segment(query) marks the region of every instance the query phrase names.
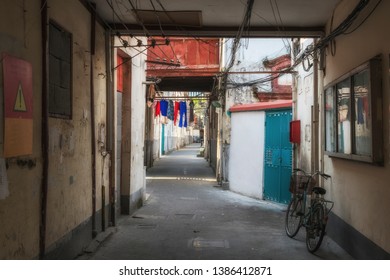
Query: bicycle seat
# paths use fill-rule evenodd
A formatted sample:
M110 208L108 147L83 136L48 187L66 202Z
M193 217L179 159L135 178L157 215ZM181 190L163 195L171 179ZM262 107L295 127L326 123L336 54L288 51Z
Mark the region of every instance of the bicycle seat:
M312 191L316 194L324 195L326 192L327 191L323 188L319 187L313 187Z

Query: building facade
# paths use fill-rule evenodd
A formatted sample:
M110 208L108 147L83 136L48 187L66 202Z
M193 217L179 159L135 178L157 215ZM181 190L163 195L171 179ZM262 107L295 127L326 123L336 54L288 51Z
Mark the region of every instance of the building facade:
M94 5L79 1L6 1L2 4L0 24L0 41L1 63L0 87L2 102L0 157L2 177L0 189L0 259L73 258L82 252L97 235L116 223L118 213L129 213L141 205L145 186L143 163L145 85L144 57L139 56L127 61L123 88L127 95L123 100L123 113L118 118L116 109L118 86L114 78L117 72L117 52L130 59L137 51L112 47L117 43L104 22L97 18ZM114 158L121 158L122 178L115 177L118 167ZM118 131L118 122L123 120L124 131ZM119 137L123 144L122 153L117 149Z

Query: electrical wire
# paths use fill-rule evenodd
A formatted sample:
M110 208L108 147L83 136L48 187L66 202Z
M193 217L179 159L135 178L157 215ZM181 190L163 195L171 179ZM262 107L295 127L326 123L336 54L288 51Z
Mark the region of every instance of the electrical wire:
M111 9L113 13L113 16L114 20L113 20L115 23L115 17L117 17L117 18L121 23L124 28L128 31L130 31L121 19L121 18L115 10L115 9L112 3L110 3L109 0L106 0L107 5L108 4ZM112 0L110 1L112 2Z
M138 16L137 8L133 3L131 0L128 0L128 2L133 10L134 15L135 13L137 23L141 26L145 33L147 38L151 38L151 40L155 40L150 34L146 27L142 21L139 15ZM159 18L152 0L150 0L150 2L153 8L159 24L161 32L162 32L162 37L165 38L165 34L162 27L161 22ZM157 46L163 55L168 59L169 59L169 57L162 48L158 45ZM174 56L175 56L177 61L178 61L177 56L173 50ZM169 42L170 45L170 43L169 38L166 38L166 42ZM158 57L157 54L156 57Z
M144 49L145 50L139 51L139 53L138 54L128 57L124 59L123 58L123 62L117 65L113 68L111 69L114 70L115 70L124 64L130 61L134 58L141 54L145 54L143 53L148 50L151 46L149 46Z
M362 21L360 24L350 31L342 33L345 35L346 35L350 34L354 32L363 25L366 21L373 13L377 8L382 1L383 0L379 0L375 5L371 11L369 13Z
M185 33L187 38L188 37L193 38L198 41L209 45L213 45L210 42L198 36L196 36L177 24L175 21L168 12L160 0L156 0L156 1L164 12L173 25L177 30ZM204 48L201 44L199 46ZM212 54L217 54L215 53L214 53Z
M282 27L281 30L282 28L282 32L286 36L287 38L286 33L284 29L284 24L280 13L279 6L277 2L277 0L274 0L274 1L276 8L279 19ZM284 38L282 38L283 42L285 43L286 51L290 53L291 51L289 42Z
M345 34L349 34L355 31L363 24L379 5L382 0L379 0L371 11L357 27L350 31L348 30L353 24L359 15L364 9L368 4L369 1L365 0L361 0L354 9L340 25L327 36L321 40L315 45L310 45L296 58L295 63L291 66L285 69L278 74L274 75L269 75L263 78L253 80L241 83L237 83L230 80L228 89L255 85L258 84L263 84L271 81L280 77L288 72L292 70L297 66L302 63L305 71L309 71L313 65L310 61L310 57L314 57L317 53L319 51L323 49L333 42L336 37Z
M130 31L127 26L123 21L116 11L113 5L113 1L111 0L111 4L108 0L106 0L106 2L109 6L111 9L113 13L113 22L115 22L115 17L117 18L125 29L130 32ZM140 39L134 36L129 33L131 38L133 38L137 40L138 42L141 41ZM124 42L120 35L116 34L119 39L120 37L120 41L123 42ZM116 0L115 1L115 2L117 5L118 8L119 6L118 1ZM123 5L123 3L121 2L119 3ZM110 30L111 31L113 31L111 27ZM120 8L119 11L121 11ZM124 7L126 8L125 5ZM126 47L125 45L124 47ZM123 14L122 15L123 17Z
M158 15L155 7L153 3L153 0L150 0L150 2L154 11L156 17L160 28L162 35L161 35L164 39L165 37L165 36L162 26L160 19Z
M360 0L358 4L356 5L354 9L340 25L335 29L327 36L318 42L315 47L315 50L325 48L329 43L331 41L338 36L342 35L343 34L348 31L349 28L357 18L359 14L363 11L370 1L366 0Z
M146 37L150 37L150 35L148 31L142 21L138 14L137 10L138 10L134 5L131 0L128 0L128 2L133 10L134 15L135 14L137 22L140 24L145 33Z
M335 29L330 32L328 36L317 42L318 43L305 49L297 58L294 64L287 71L291 70L303 61L307 61L308 57L317 55L317 52L322 50L328 46L337 37L341 35L350 34L358 29L367 20L380 4L382 0L379 0L371 11L356 27L351 30L349 30L360 14L368 4L371 1L365 0L360 0L353 10L343 22ZM227 69L229 69L233 66L238 49L241 44L240 39L244 34L250 30L250 17L253 11L253 0L247 0L247 7L244 18L234 39ZM284 74L282 71L279 75L270 75L266 77L242 83L235 83L228 86L235 86L233 87L244 86L250 86L259 83L265 83L277 78ZM276 22L280 21L283 26L283 22L277 2L270 0L271 7L273 10L274 17ZM172 19L160 0L156 0L156 1L167 15L173 24L175 24L174 20ZM188 32L179 26L175 25L179 30ZM258 14L254 13L265 21L267 21ZM196 36L190 35L192 37L199 40ZM313 67L309 63L308 68ZM227 84L227 78L223 83ZM214 84L213 92L216 88ZM129 0L128 0L131 4L133 3ZM162 30L162 24L160 28ZM108 0L106 0L108 4Z
M129 31L130 37L136 39L139 43L142 40L132 35L126 24L123 21L121 17L115 10L115 8L113 4L113 1L111 0L111 4L108 0L106 0L106 2L109 6L111 9L113 13L114 23L115 21L115 17L119 20L123 27L128 31ZM141 54L147 55L144 53L147 49L151 49L148 47L140 52L136 47L131 47L139 53L135 55L124 61L124 63L130 61L132 57L133 58ZM124 48L130 47L127 41L123 39L120 35L121 34L116 34L122 44ZM118 0L114 0L123 18L124 16L119 7L119 3L125 8L129 11L127 7L121 2L118 2ZM120 65L117 66L112 69L117 69ZM129 0L128 0L131 4L133 3ZM153 53L157 56L154 52L150 50ZM112 29L110 26L110 30L112 31ZM132 64L136 67L137 65ZM91 4L89 6L93 7ZM146 37L148 37L147 34Z

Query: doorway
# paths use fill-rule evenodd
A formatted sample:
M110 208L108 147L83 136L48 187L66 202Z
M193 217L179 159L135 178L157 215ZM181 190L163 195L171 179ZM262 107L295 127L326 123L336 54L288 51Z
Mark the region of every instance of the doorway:
M264 174L264 199L287 204L290 199L289 185L292 168L292 146L289 140L289 124L292 118L292 109L275 111L266 112L265 145Z

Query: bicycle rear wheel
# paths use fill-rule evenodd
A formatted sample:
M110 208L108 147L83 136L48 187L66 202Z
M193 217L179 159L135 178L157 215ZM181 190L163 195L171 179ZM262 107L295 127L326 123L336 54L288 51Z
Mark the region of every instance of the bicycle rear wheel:
M292 238L297 234L302 224L303 212L304 210L303 205L303 201L302 197L296 196L294 196L290 202L287 208L285 222L285 228L287 236L291 237Z
M313 205L311 211L306 227L306 242L307 248L309 252L313 253L318 250L322 242L323 238L325 234L325 229L326 225L325 223L324 214L325 214L323 205L319 203Z

